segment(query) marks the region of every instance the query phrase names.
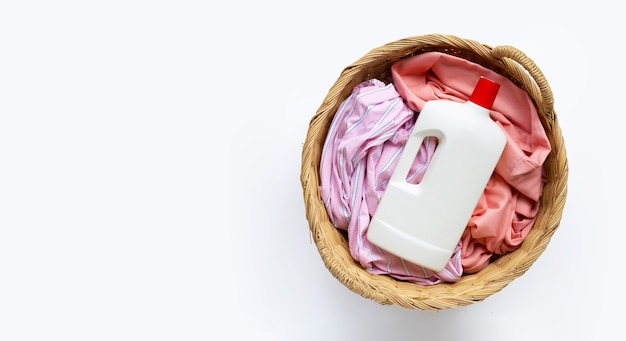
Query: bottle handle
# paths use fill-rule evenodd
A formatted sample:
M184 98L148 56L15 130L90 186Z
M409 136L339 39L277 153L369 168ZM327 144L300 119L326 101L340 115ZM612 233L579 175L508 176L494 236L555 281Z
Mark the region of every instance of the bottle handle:
M521 81L524 88L535 101L541 116L545 118L551 128L555 122L554 104L554 100L552 91L544 75L534 62L523 52L511 46L504 45L493 48L491 52L492 56L507 66L511 70L519 70L519 72L515 72L514 76ZM518 67L522 66L524 70Z
M435 136L432 134L426 134L426 131L412 131L404 147L400 152L400 157L390 178L390 182L399 183L404 183L408 184L407 178L414 162L420 151L423 142L427 136ZM412 186L417 186L420 184L410 184Z

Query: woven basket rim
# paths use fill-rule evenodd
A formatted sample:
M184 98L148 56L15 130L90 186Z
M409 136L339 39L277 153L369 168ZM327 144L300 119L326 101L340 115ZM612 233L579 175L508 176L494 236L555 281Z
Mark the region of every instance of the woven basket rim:
M479 302L499 291L526 272L544 251L560 223L567 195L568 165L563 137L554 108L553 94L547 81L535 62L519 50L511 46L500 46L492 47L473 40L445 34L429 34L400 39L375 48L353 63L344 68L311 120L303 148L300 179L302 187L306 214L313 240L325 265L334 277L352 291L363 297L385 305L393 304L412 309L438 310L464 306ZM384 77L388 75L390 66L397 60L429 51L437 51L470 60L505 76L529 94L536 107L543 126L551 144L551 151L544 165L547 179L539 205L539 211L532 229L518 249L492 262L484 269L474 274L464 276L457 282L423 286L397 280L385 275L374 275L367 272L350 255L346 238L331 223L319 193L319 165L323 146L330 122L339 106L357 84L372 77Z

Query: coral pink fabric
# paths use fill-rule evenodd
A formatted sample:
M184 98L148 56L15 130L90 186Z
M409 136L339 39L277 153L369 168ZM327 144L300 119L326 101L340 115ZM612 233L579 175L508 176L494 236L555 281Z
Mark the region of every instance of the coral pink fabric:
M429 52L400 60L392 65L392 80L396 89L412 110L419 112L426 100L445 99L464 102L469 98L480 76L484 76L499 83L501 87L492 108L491 117L501 126L507 137L507 144L492 176L476 207L462 238L462 264L465 273L477 272L486 266L492 256L504 254L517 248L528 234L535 220L545 180L543 164L551 150L549 142L532 101L528 94L506 78L479 65L458 57L437 52Z

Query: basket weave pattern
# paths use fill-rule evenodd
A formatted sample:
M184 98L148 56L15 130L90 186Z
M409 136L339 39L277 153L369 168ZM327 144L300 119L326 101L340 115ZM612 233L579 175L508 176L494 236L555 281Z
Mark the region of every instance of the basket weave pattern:
M310 122L309 128L303 148L300 180L302 185L306 214L314 242L325 265L334 277L353 292L384 305L395 304L409 309L438 310L469 305L483 300L502 289L513 280L524 274L543 252L560 223L567 193L568 166L564 142L554 109L553 94L543 74L533 61L522 52L512 46L498 46L494 48L471 40L448 35L435 34L411 37L392 42L374 49L343 70ZM458 282L424 286L396 280L388 276L369 274L351 257L346 238L330 221L319 191L319 169L321 156L329 126L341 103L348 97L355 86L370 78L389 79L391 65L400 59L430 51L444 52L474 62L505 76L529 94L535 105L551 145L551 152L544 165L547 177L534 226L518 249L499 258L477 273L463 276Z

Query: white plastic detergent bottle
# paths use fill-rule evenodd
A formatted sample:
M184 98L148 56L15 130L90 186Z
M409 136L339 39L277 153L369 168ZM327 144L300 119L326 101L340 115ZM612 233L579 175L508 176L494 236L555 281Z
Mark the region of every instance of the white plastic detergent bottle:
M488 116L500 87L498 83L481 76L468 101L464 103L445 100L431 100L424 104L385 191L368 227L367 237L371 243L405 260L435 271L441 271L449 261L503 151L506 141L505 132ZM406 178L423 141L428 136L438 137L438 144L422 180L419 184L408 183Z

